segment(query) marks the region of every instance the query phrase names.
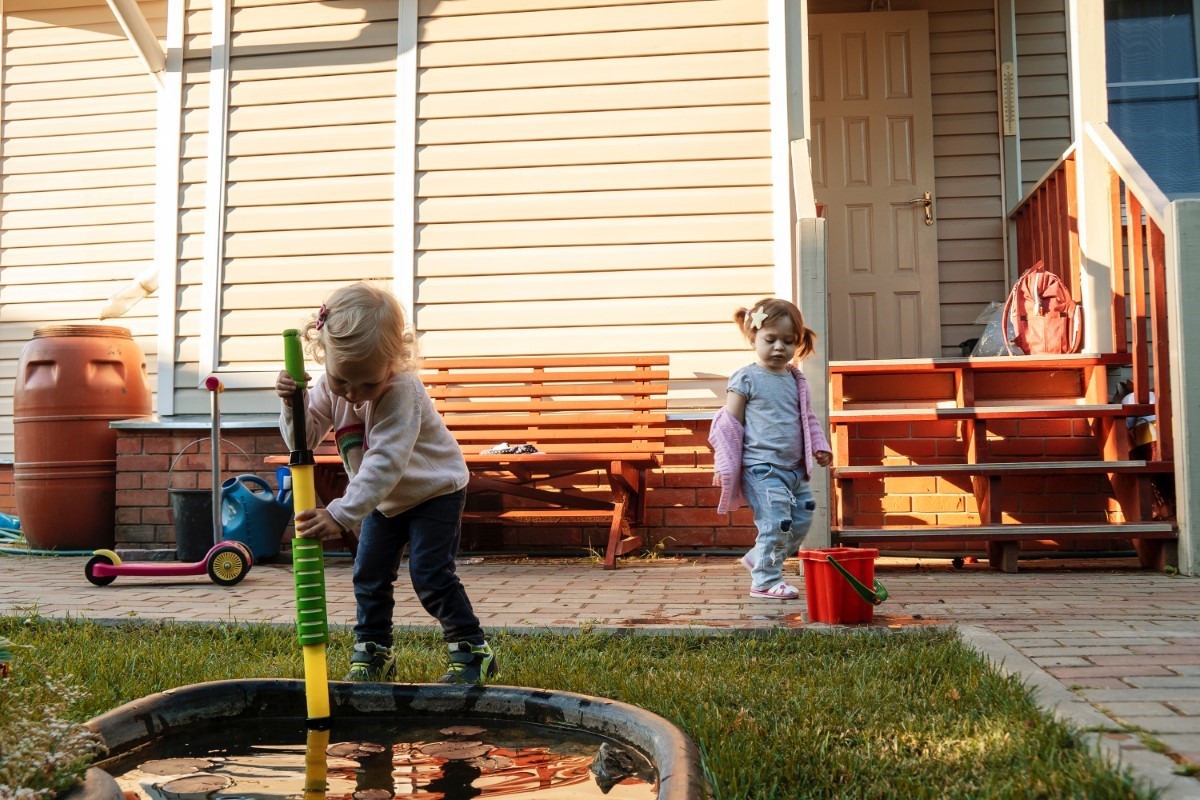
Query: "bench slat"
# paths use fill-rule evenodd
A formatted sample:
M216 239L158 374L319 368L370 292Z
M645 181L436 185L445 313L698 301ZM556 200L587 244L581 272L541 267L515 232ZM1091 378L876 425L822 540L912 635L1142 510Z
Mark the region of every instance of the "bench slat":
M667 405L666 398L656 398L572 400L557 401L553 400L522 401L518 400L485 400L477 402L453 400L435 400L435 408L444 415L479 412L582 411L598 411L605 410L620 411L643 410L647 411L665 409ZM451 419L447 418L447 425L452 424Z
M630 429L654 430L665 429L667 418L665 414L649 412L632 412L604 414L569 413L520 414L516 413L502 414L476 414L454 413L445 415L448 425L454 430L492 427L510 429L529 427L590 427L605 428L625 426Z
M525 467L539 466L548 467L577 467L581 469L605 469L613 462L621 462L641 467L658 465L661 450L648 450L644 451L611 451L588 453L580 453L573 451L566 451L554 453L516 454L493 454L485 455L477 453L463 452L468 465L474 466L490 464L502 465L513 464Z
M598 520L609 520L612 515L612 510L597 510L593 511L574 509L561 510L553 509L512 509L498 512L486 512L464 511L463 517L464 521L501 523L507 521L517 521L530 524L560 524L572 522L580 522L593 523Z
M457 428L452 430L453 435L461 441L504 441L506 436L515 433L533 440L577 440L585 442L591 439L642 440L660 440L665 438L666 429L662 427L631 426L590 427L532 424L521 424L494 428Z
M648 355L573 356L477 358L436 358L424 359L421 365L423 370L454 370L575 367L632 366L637 367L669 365L669 355L652 354Z
M534 462L539 457L553 456L556 461L562 461L562 456L575 456L606 461L627 456L657 455L662 452L661 444L650 441L633 441L629 444L624 441L600 441L591 447L585 447L575 444L548 444L543 441L532 443L541 453L487 453L481 452L497 445L497 443L479 443L472 445L457 444L463 448L463 456L482 456L486 455L502 457L514 461L519 457L527 458ZM525 441L509 441L509 445L523 445ZM483 444L487 447L479 447Z
M629 382L668 381L670 376L666 370L653 370L639 367L633 370L617 370L597 372L585 372L579 371L561 372L545 371L540 369L521 372L492 372L466 373L457 371L421 372L421 378L427 387L446 385L472 385L481 384L485 390L487 384L509 384L541 383L550 384L580 382Z
M664 394L668 388L666 384L614 382L594 383L574 383L559 385L544 385L540 381L511 386L477 385L428 386L429 395L435 400L447 398L542 398L558 396L583 397L625 397L629 396L644 397Z

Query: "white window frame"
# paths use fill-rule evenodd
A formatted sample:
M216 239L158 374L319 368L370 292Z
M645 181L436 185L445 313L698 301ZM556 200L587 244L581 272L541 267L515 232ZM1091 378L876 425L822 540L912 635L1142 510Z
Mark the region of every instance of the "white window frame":
M272 386L275 372L219 369L226 209L229 121L229 77L232 0L213 0L212 19L205 209L199 361L200 381L213 374L220 375L226 389L264 389ZM397 0L398 21L395 146L394 150L393 289L411 317L415 300L415 161L418 0ZM160 320L160 353L170 355L169 370L165 360L160 363L167 376L159 375L160 409L164 407L161 398L172 398L166 407L173 410L174 374L174 352L178 336L174 311L178 201L179 135L175 135L176 152L170 163L175 175L171 221L160 220L163 242L170 241L170 261L159 274L169 277L169 297ZM171 337L167 347L163 346L162 328L170 328ZM169 0L179 4L181 21L183 0ZM160 297L168 297L166 289L160 289ZM180 101L173 107L182 114ZM168 281L160 280L160 287L167 287ZM159 159L160 177L164 161Z

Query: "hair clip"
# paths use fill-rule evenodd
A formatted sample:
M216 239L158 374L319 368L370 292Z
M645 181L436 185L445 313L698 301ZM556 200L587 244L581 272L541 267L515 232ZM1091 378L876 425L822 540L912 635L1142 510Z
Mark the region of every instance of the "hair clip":
M326 322L328 311L327 305L322 304L317 314L316 325L316 330L321 330Z
M753 329L757 329L761 328L767 318L769 317L769 313L764 310L761 307L750 314L750 327Z

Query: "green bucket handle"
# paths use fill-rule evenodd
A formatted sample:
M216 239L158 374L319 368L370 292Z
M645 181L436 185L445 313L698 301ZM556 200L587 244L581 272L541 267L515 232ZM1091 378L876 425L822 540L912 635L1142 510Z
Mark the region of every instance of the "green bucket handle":
M878 580L874 580L874 591L868 588L841 565L831 556L826 556L828 562L839 572L843 575L850 584L853 590L865 601L874 605L879 605L889 597L888 591Z

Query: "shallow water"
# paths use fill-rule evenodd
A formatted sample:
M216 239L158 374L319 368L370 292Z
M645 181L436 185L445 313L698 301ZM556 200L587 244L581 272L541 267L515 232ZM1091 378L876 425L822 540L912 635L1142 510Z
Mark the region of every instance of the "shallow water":
M226 727L215 727L176 736L100 765L115 778L127 797L154 800L277 800L386 800L392 796L450 800L495 796L515 798L614 798L620 800L647 800L658 795L652 766L639 752L580 731L481 720L338 720L332 731L307 733L296 720L261 720L250 725L244 718ZM590 767L598 760L599 777Z

